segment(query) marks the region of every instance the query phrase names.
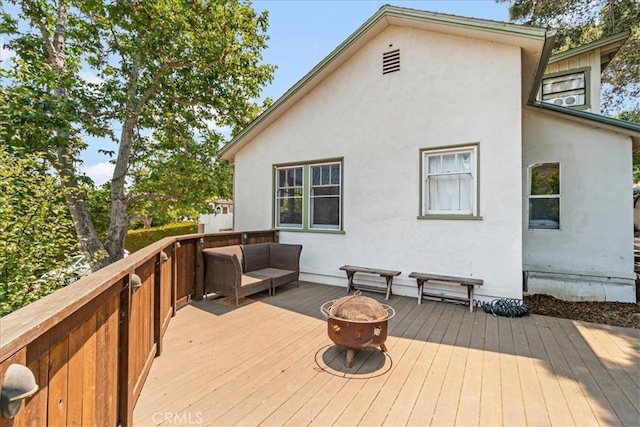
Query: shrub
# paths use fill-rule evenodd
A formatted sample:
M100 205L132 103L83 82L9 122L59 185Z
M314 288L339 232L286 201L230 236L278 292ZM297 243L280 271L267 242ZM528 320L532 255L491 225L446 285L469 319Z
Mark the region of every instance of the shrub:
M125 247L132 253L140 249L169 236L173 236L197 233L198 231L198 223L182 222L162 226L145 229L131 230L127 232Z

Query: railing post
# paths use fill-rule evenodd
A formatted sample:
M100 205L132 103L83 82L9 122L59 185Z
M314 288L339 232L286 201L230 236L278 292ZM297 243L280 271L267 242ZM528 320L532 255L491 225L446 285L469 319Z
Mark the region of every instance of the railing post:
M118 388L118 416L121 426L128 426L133 424L133 409L134 405L133 398L133 384L130 383L130 366L129 361L130 357L129 346L130 337L129 334L131 314L131 292L130 275L123 280L123 288L120 297L119 339Z
M154 300L154 314L153 318L154 326L154 341L156 344L156 357L160 356L162 352L162 335L161 337L162 319L161 307L162 305L162 291L161 287L162 281L162 251L156 255L154 270L154 292L153 296Z
M195 300L202 300L204 295L204 271L203 254L204 240L201 236L197 241L196 248L195 273Z
M178 272L178 251L177 249L181 246L179 241L174 243L172 247L173 254L172 259L172 270L171 293L172 317L175 317L177 310L177 294Z

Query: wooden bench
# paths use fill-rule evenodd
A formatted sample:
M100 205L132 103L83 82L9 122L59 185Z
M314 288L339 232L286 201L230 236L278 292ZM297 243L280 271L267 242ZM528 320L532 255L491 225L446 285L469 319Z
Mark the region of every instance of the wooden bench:
M481 286L484 280L478 279L429 274L416 272L413 272L408 276L417 280L418 292L418 304L421 304L422 298L424 296L431 298L436 298L442 300L460 301L468 303L471 312L473 312L474 288L476 286ZM429 292L424 292L424 284L431 282L453 284L457 284L467 287L467 298Z
M346 272L348 280L347 293L354 289L376 292L386 293L386 299L387 301L392 294L392 287L393 277L400 275L400 271L389 270L372 268L355 266L345 265L339 268ZM361 284L355 284L353 280L355 273L362 273L378 275L385 278L386 282L386 292L383 287Z

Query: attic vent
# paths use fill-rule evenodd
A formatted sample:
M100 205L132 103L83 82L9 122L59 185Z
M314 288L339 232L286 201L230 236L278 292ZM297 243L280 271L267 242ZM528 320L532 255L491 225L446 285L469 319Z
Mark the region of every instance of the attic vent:
M395 50L383 53L383 58L382 75L387 74L393 72L400 71L400 49Z

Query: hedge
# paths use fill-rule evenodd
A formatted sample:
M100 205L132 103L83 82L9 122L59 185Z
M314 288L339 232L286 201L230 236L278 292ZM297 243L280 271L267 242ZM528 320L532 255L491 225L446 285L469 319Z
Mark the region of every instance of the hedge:
M182 222L162 226L144 229L132 230L128 231L127 234L125 244L126 249L133 253L134 252L140 249L158 241L168 236L173 236L189 234L193 234L198 232L198 223Z

